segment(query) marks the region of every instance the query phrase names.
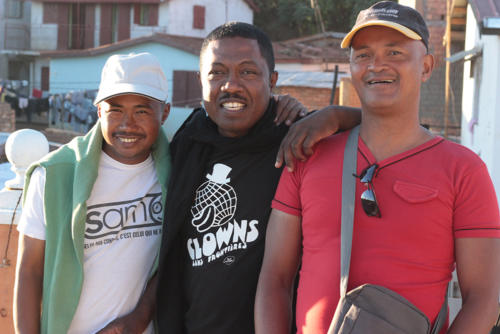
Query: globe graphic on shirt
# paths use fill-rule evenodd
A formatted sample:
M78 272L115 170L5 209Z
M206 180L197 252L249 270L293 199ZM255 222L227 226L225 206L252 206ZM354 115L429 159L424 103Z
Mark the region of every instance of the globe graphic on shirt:
M218 163L213 166L212 174L207 174L206 177L209 180L205 182L196 190L196 195L194 204L191 208L192 218L192 225L196 228L198 232L204 232L213 227L222 226L231 220L235 213L237 205L237 197L233 187L229 185L230 179L227 177L232 168L226 165Z

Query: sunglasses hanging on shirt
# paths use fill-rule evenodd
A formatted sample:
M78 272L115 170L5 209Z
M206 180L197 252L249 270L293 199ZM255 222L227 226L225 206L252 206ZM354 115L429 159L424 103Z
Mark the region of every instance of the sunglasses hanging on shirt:
M360 175L353 175L361 180L359 181L364 184L368 189L363 192L361 196L361 200L362 206L365 212L368 216L373 217L381 218L381 214L379 206L376 197L374 187L372 181L375 175L378 165L376 164L372 164L363 170Z

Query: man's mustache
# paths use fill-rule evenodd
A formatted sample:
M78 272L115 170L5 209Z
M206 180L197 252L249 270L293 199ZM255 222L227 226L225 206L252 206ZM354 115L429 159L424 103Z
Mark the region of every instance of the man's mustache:
M246 98L245 98L240 95L236 93L223 93L223 94L219 96L219 100L238 99L236 100L246 101Z

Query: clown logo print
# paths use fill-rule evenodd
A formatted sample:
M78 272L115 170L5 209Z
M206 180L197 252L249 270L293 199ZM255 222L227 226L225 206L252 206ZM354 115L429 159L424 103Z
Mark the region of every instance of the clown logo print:
M237 195L234 189L230 184L231 180L228 176L232 168L226 165L218 163L213 166L212 174L205 175L207 180L197 190L194 204L191 209L192 218L191 222L196 232L196 236L187 240L187 248L193 267L198 267L221 258L223 264L230 265L235 261L235 257L228 254L239 249L246 249L249 244L257 240L259 233L257 228L258 220L245 220L237 221L234 217L237 207Z

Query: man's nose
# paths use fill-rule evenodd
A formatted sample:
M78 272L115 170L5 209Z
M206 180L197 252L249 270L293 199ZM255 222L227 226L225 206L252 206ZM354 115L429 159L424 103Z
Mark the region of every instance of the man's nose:
M232 73L228 74L227 79L223 85L222 84L222 89L223 91L232 92L237 91L241 89L241 85L240 78L235 73Z
M135 126L135 122L134 115L133 113L128 113L124 112L122 117L120 126L123 127L131 127Z
M368 69L375 72L381 71L387 67L386 58L380 55L374 55L368 65Z

